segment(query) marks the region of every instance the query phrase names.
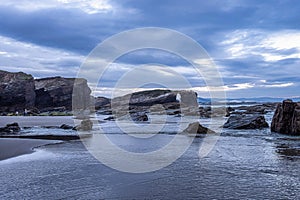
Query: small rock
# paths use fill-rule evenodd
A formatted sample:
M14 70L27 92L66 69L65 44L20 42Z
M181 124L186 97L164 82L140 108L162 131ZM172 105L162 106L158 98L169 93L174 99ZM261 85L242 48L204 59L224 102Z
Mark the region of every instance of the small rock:
M93 122L91 120L87 119L86 120L82 120L80 125L76 127L73 128L73 130L84 131L88 131L92 130L93 126Z
M130 116L133 121L139 122L143 122L148 121L148 117L147 114L143 113L131 113Z
M182 132L187 133L193 133L200 134L215 133L214 131L202 126L199 122L195 122L190 124L189 124L187 128Z
M0 129L0 133L5 134L12 134L17 133L21 130L18 124L19 123L14 123L10 124L7 124L5 127L1 128Z
M105 120L110 121L114 121L116 119L112 116L110 116L104 119Z
M60 129L69 130L69 129L73 129L74 127L66 124L62 124L60 127Z

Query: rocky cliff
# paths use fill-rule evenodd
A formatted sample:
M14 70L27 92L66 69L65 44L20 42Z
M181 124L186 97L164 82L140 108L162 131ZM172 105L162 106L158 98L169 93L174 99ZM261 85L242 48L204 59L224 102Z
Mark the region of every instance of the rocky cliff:
M278 105L272 120L271 129L271 131L281 133L283 134L300 135L300 103L296 103L291 100L286 100L282 102L284 103L278 104Z
M75 99L78 104L76 108L82 110L90 107L91 96L90 95L91 91L85 79L55 77L39 79L35 80L31 75L22 72L14 73L3 71L0 70L0 113L4 114L18 112L22 114L26 108L30 112L34 111L34 113L38 112L38 108L41 112L54 110L61 111L72 111L72 101Z
M0 112L4 113L7 112L24 112L25 107L30 109L30 108L34 107L35 101L35 86L33 77L31 75L23 73L23 72L14 73L3 71L0 70Z
M89 106L90 102L90 95L91 91L87 84L87 81L84 79L66 78L60 77L53 77L40 79L35 80L36 95L35 106L39 109L44 109L57 108L61 107L67 110L72 110L73 87L77 90L75 92L74 98L79 98L82 103L82 107L85 108Z

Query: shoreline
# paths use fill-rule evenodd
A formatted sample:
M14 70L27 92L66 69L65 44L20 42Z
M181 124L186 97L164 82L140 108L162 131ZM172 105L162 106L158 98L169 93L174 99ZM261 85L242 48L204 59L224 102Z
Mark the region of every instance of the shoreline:
M22 155L34 153L34 148L59 142L62 142L57 140L54 143L54 140L47 140L33 139L7 138L0 138L0 162L4 160L20 156Z

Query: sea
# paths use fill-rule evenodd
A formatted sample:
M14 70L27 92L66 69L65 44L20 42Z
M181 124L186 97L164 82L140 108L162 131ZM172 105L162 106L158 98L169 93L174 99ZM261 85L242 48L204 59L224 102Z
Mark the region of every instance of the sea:
M220 129L220 133L199 137L176 134L191 122L191 118L182 116L150 116L151 122L140 122L131 134L126 134L126 130L131 130L132 122L122 122L118 124L113 121L102 122L108 116L94 116L95 128L91 135L103 134L113 144L119 148L134 154L139 154L156 152L172 143L175 138L188 146L177 159L156 170L150 167L174 157L173 153L158 154L149 160L136 160L129 156L120 158L114 151L106 152L116 165L112 165L106 160L102 160L97 155L87 149L86 145L92 137L80 140L48 145L36 148L34 153L0 161L0 199L129 199L247 199L300 199L300 137L283 135L271 132L269 128L258 130L238 130ZM69 130L63 130L56 128L48 129L40 127L22 130L27 135L48 134L71 135L79 133ZM214 126L226 121L226 117L214 120L208 119L198 119L201 124L208 127L220 127ZM208 151L201 155L201 149L208 141L213 141ZM273 112L265 114L266 122L271 123ZM174 152L183 146L179 145L174 147ZM99 148L101 152L102 141L99 141ZM131 165L133 170L126 168ZM144 129L142 133L137 132Z

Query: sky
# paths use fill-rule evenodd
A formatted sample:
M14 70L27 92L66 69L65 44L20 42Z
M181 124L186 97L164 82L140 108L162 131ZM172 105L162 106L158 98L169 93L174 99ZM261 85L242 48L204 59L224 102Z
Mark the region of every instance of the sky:
M221 89L226 91L228 98L247 97L299 97L300 85L300 2L296 0L212 0L208 1L200 0L166 0L162 1L138 0L45 0L41 1L31 0L0 0L0 69L15 72L21 71L31 74L37 78L53 76L76 77L81 65L92 50L100 43L111 36L130 29L148 27L157 27L166 28L178 31L197 41L208 52L221 74L224 84ZM207 89L204 81L192 68L190 64L176 55L158 50L141 50L122 56L111 65L100 81L97 95L105 96L114 88L118 79L131 70L146 65L150 66L149 76L156 76L162 80L170 79L170 73L160 70L162 65L167 66L184 77L190 82L193 89L203 96L207 95ZM143 71L143 76L148 75Z

